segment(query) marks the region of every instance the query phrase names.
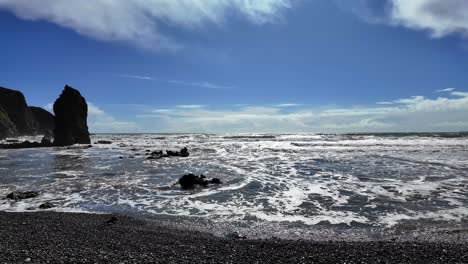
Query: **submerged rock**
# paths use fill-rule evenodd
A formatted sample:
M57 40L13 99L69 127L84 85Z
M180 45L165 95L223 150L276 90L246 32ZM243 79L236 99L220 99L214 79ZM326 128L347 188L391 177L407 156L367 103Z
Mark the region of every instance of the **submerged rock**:
M40 143L39 142L35 142L25 141L24 142L11 144L4 144L0 145L0 148L7 149L24 149L33 148L52 147L53 145L54 144L45 141Z
M192 174L186 174L180 178L178 182L183 189L191 189L198 185L204 187L208 186L210 184L220 184L221 182L219 179L215 178L211 179L213 180L208 180L205 178L207 177L202 174L199 176Z
M82 97L79 91L67 85L66 85L61 95L54 103L55 122L54 137L54 144L58 146L69 146L75 144L91 144L87 123L88 106L84 97Z
M162 151L154 151L150 153L150 156L146 158L151 160L164 158L167 157L187 157L190 155L187 148L185 147L180 150L181 151L176 151L166 150L166 154ZM147 150L147 152L151 152L150 151Z
M7 199L20 200L32 198L36 197L40 194L39 193L34 191L30 191L20 192L16 191L11 193L6 196Z
M50 209L55 207L55 205L50 202L47 202L42 204L38 207L41 209Z
M113 142L112 141L104 140L100 140L94 143L97 144L112 144Z

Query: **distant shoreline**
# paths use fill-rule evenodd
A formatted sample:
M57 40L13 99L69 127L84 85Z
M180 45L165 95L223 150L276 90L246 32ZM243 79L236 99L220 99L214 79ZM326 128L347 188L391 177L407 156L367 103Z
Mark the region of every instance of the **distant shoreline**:
M266 239L262 240L250 240L233 237L221 238L205 233L189 230L184 230L160 224L156 221L150 221L119 215L70 213L43 212L29 213L18 213L0 212L0 249L0 260L7 263L42 263L46 262L101 263L227 263L327 263L362 262L375 263L379 262L392 263L463 263L468 261L468 241L440 242L393 242L389 241L361 242L318 242L299 240Z

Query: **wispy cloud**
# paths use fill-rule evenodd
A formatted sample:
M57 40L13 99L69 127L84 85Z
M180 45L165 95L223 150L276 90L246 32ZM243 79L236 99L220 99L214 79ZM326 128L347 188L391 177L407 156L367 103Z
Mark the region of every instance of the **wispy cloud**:
M272 105L275 107L293 107L302 106L302 104L292 103L284 103L280 104Z
M150 76L142 75L118 74L119 75L114 75L123 78L135 79L139 80L150 81L157 81L164 82L170 84L195 87L210 89L229 89L234 88L233 86L229 86L216 84L209 82L193 82L178 80L165 80L163 79Z
M370 23L385 24L396 26L401 26L412 29L426 31L434 38L439 38L451 35L458 35L468 39L468 1L464 0L385 0L381 1L363 0L335 0L340 6L349 10L365 21Z
M229 89L234 88L231 86L226 86L215 84L208 82L189 82L177 80L169 80L168 83L187 86L192 86L210 89Z
M448 88L444 89L436 90L436 92L450 92L455 90L455 88Z
M123 74L119 75L116 75L123 78L127 78L134 79L143 80L152 81L157 80L156 78L148 76L136 75L132 75Z
M179 105L175 106L178 108L193 109L197 109L205 107L205 105L199 105L195 104L193 105Z
M455 131L468 130L468 92L449 91L449 97L430 98L423 96L415 96L397 99L390 102L373 107L316 108L297 107L292 112L281 107L243 106L234 110L212 109L208 106L194 105L187 105L174 107L162 112L152 113L138 117L146 122L147 129L168 132L211 132L215 133L236 132L317 132L332 133L347 132L430 131ZM154 124L157 124L157 128L153 128Z
M291 7L292 0L212 0L205 1L193 0L127 0L123 1L93 0L91 4L80 1L48 0L39 1L21 0L0 0L0 9L7 9L23 19L32 20L45 20L75 31L79 34L102 41L115 41L129 43L146 49L158 51L178 51L184 46L163 28L168 25L172 27L187 30L198 30L208 24L220 25L225 23L228 18L235 15L245 19L253 24L258 25L278 21L282 16L283 11Z

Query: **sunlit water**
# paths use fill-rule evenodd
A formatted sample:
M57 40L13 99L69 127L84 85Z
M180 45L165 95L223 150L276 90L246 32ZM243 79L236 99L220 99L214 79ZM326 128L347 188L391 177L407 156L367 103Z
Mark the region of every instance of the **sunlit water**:
M88 149L51 148L16 150L0 150L0 197L16 190L35 190L41 193L39 197L18 202L0 198L0 209L4 211L36 210L41 203L48 201L58 205L54 210L66 211L113 212L148 215L195 216L217 222L291 222L304 226L327 224L332 225L360 225L378 227L390 227L407 220L424 221L430 220L452 222L466 221L468 216L468 137L373 135L333 135L287 134L261 135L146 134L142 135L94 135L91 141L112 140L112 145L96 145ZM187 172L220 178L223 184L188 191L180 189L176 181ZM187 146L191 154L189 158L167 158L153 161L147 160L146 150L177 149Z

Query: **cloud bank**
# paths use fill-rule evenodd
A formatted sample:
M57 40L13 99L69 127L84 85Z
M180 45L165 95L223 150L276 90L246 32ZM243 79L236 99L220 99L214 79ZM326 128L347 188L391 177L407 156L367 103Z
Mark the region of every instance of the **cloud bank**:
M365 21L371 23L383 24L388 24L396 26L401 26L415 30L420 30L427 31L434 39L456 34L468 39L468 1L464 0L384 0L380 1L366 0L335 0L340 7L350 10Z
M465 37L468 37L468 1L464 0L392 0L393 6L391 13L392 21L396 24L405 26L409 28L429 31L433 37L437 38L446 36L454 33L458 33Z
M277 106L243 106L239 108L224 110L211 109L207 106L186 107L176 106L172 108L158 109L135 115L138 122L145 131L158 132L193 132L216 133L244 133L255 132L259 133L286 132L344 133L349 132L410 132L425 131L429 132L442 131L468 131L468 92L456 91L452 89L444 89L444 95L436 98L429 98L425 96L415 96L377 103L373 106L361 107L327 108L313 108L304 106L291 109Z
M0 8L9 10L22 19L33 20L44 20L72 30L82 35L103 41L116 41L130 43L152 50L169 50L173 51L181 48L181 44L163 30L164 26L177 27L187 29L193 29L200 28L207 24L223 24L229 16L238 16L258 25L277 21L284 10L291 7L291 0L209 0L205 1L195 0L128 0L120 1L98 0L88 1L46 0L34 1L28 0L0 0Z

